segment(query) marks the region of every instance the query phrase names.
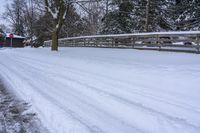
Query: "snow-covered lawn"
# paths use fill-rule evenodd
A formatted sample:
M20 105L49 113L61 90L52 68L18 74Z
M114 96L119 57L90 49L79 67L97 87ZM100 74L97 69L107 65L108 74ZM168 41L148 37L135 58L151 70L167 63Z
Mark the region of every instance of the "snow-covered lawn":
M53 133L146 133L200 133L200 55L195 54L177 53L150 51L144 51L121 49L75 48L61 48L59 52L52 52L47 48L35 49L25 48L23 49L8 49L0 50L0 74L2 78L11 90L24 100L32 104L33 109L38 115L44 125Z

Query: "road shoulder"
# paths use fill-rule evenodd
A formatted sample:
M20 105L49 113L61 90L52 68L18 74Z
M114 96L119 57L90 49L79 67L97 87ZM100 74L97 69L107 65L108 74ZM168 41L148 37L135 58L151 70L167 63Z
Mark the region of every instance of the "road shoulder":
M23 101L17 100L16 97L8 92L2 82L0 80L0 133L47 133L47 131L42 125L36 114L29 111L30 106L29 104Z

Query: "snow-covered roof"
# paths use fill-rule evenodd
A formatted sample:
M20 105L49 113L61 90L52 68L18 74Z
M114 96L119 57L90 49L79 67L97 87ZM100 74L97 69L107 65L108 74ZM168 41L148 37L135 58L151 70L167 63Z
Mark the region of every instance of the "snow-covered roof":
M24 37L17 35L14 34L14 38L20 38L24 39L26 37ZM12 33L6 33L6 37L10 38L9 37L9 35Z

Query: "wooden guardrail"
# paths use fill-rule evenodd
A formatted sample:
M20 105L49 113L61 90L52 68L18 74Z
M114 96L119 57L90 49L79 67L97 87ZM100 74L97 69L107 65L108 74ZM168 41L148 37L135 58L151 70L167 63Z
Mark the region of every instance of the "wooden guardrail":
M185 31L183 32L159 32L145 33L125 34L105 35L85 36L67 38L63 38L59 39L59 47L91 47L112 48L132 48L136 49L155 50L172 51L183 52L200 53L200 31ZM52 42L51 40L43 42L45 47L50 47Z

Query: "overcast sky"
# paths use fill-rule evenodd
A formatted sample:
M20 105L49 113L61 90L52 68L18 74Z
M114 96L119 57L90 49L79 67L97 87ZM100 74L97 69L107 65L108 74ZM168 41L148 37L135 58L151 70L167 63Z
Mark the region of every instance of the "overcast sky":
M5 24L6 23L2 17L2 13L5 11L5 7L7 3L13 1L11 0L0 0L0 24Z

